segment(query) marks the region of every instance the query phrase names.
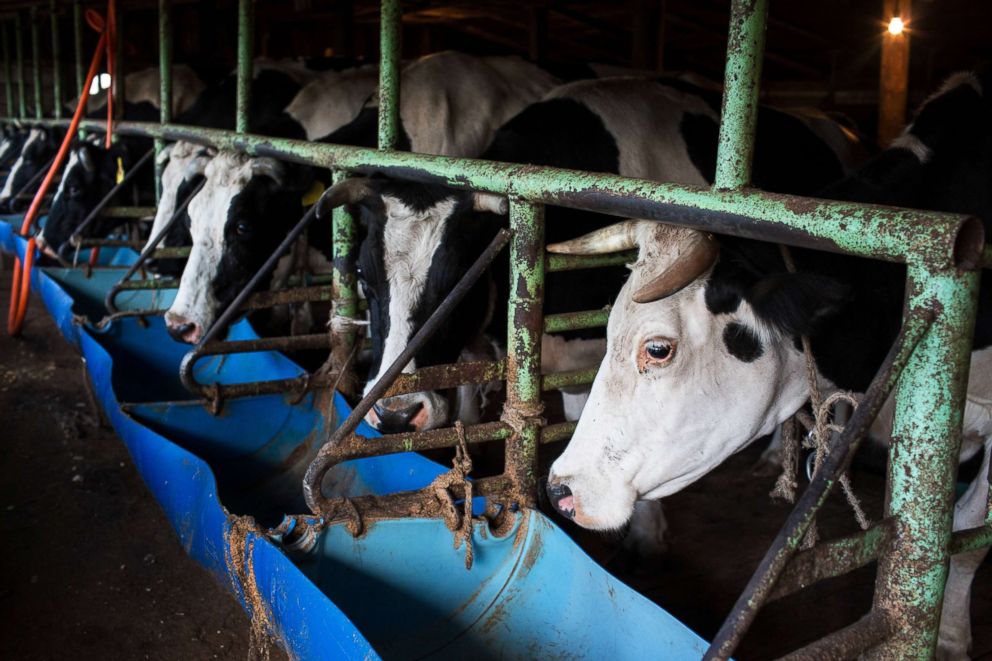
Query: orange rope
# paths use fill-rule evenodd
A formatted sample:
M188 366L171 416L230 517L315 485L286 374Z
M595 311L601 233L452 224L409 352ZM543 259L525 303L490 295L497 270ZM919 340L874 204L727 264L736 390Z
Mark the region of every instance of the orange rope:
M42 201L64 161L85 109L88 101L90 87L100 65L108 39L108 30L103 30L91 63L74 115L58 153L35 196L24 218L21 228L21 234L26 236L39 213ZM19 258L15 259L14 270L8 316L7 331L10 336L20 336L26 314L30 291L30 275L34 260L37 240L33 237L28 240L23 267ZM102 28L103 21L97 12L87 11L87 20L92 25L98 18ZM110 0L108 13L112 15L114 2ZM108 94L108 101L112 95Z

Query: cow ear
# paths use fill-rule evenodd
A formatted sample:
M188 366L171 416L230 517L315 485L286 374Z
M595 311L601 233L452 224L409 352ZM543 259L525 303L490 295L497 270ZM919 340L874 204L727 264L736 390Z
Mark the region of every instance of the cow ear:
M156 165L162 166L166 164L169 160L171 156L171 153L174 147L174 143L171 143L164 146L160 152L156 155L155 159Z
M276 185L282 187L286 179L286 170L284 164L276 159L268 157L252 158L251 165L252 175L266 177L274 181Z
M781 273L763 278L751 286L745 297L759 319L785 333L794 336L815 334L822 324L840 309L850 299L850 291L847 285L831 278L815 274L801 273Z
M78 148L78 155L79 161L87 172L92 173L96 171L96 167L92 152L89 145L83 144Z

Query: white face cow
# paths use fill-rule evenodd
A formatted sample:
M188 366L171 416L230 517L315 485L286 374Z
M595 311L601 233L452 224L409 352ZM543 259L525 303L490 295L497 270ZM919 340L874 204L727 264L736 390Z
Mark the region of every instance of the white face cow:
M571 442L552 467L547 491L558 509L585 527L602 530L617 529L627 523L637 499L659 499L686 487L754 439L768 433L800 407L807 397L803 357L790 341L780 342L779 332L761 323L744 300L732 312L715 314L707 308L703 275L713 266L718 252L712 238L699 232L646 221L628 221L580 239L547 247L552 252L608 252L640 246L639 257L609 316L607 353Z
M307 187L312 182L291 166L269 158L259 158L222 150L204 169L205 185L188 206L192 247L177 295L165 318L169 333L180 342L196 343L216 319L219 313L231 303L303 214L300 187Z

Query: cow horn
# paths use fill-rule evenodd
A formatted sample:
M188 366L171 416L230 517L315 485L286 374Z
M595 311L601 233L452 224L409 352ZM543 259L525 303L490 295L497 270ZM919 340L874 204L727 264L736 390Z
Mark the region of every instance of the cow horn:
M713 265L719 254L719 245L709 233L694 232L692 241L689 247L681 252L671 265L663 272L641 287L632 295L635 303L648 303L665 298L679 291L697 278Z
M597 230L577 238L562 242L547 245L548 252L563 254L603 254L628 250L638 246L637 229L640 223L649 221L626 220Z
M274 158L266 157L252 159L251 166L251 170L254 175L265 176L271 178L278 186L284 186L285 170L283 164Z
M346 178L325 191L317 203L316 208L318 217L322 217L331 210L344 205L357 204L374 191L366 178Z
M488 212L499 215L506 215L508 212L508 201L506 196L493 193L478 191L472 193L473 210L478 211Z

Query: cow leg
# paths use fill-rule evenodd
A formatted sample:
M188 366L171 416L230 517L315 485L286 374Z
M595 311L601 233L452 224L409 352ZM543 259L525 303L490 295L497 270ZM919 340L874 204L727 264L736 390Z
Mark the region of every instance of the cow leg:
M978 568L988 552L986 548L952 557L945 592L940 625L937 654L937 659L944 661L956 661L968 659L972 640L970 617L971 587ZM954 519L954 531L979 526L984 523L989 489L988 476L990 453L987 445L981 469L978 475L955 506Z
M667 523L663 510L662 501L636 501L627 532L623 540L623 548L641 557L651 557L660 555L667 551L667 543L666 539Z

